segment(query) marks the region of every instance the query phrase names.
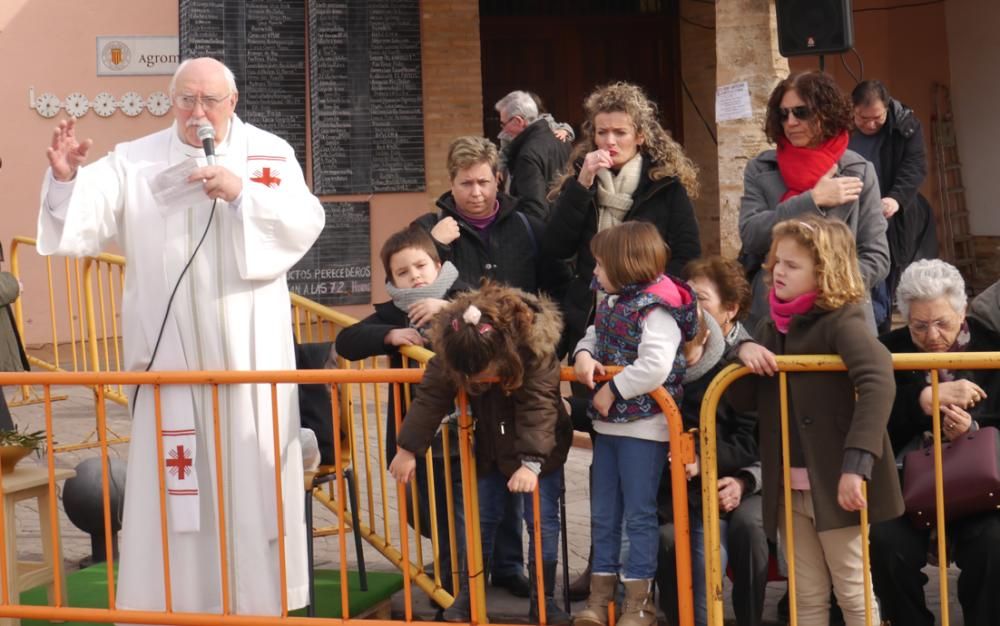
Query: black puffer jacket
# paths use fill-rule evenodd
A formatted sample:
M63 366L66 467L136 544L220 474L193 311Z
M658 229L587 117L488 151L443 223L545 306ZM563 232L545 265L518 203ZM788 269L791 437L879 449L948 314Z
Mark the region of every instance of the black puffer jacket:
M498 192L499 212L490 229L488 241L484 241L477 230L469 224L457 210L451 191L441 196L436 203L442 213L428 213L414 221L430 232L441 219L452 217L459 223L460 237L447 246L436 242L441 261L451 261L458 270L460 280L474 287L479 286L482 277L533 293L541 289L558 298L561 292L560 282L565 282L565 272L560 273L558 265L543 258L540 248L544 225L536 218L519 213L517 199Z
M556 179L570 157L571 145L556 138L546 120L538 119L512 140L508 148L507 161L511 180L508 193L519 200L518 208L524 213L544 221L549 220L550 208L546 196L551 185Z
M377 355L387 355L390 368L404 368L404 362L398 346L386 344L386 336L394 329L409 327L409 319L406 313L390 301L374 304L374 313L357 323L342 329L336 336L336 353L352 362ZM395 410L395 394L389 392L387 402L385 440L386 458L390 460L396 449ZM452 286L443 298L449 301L459 293L470 289L469 285L459 279ZM417 393L418 385L411 385L411 397ZM417 361L409 361L409 367L418 367Z
M582 337L590 321L594 303L594 294L590 288L595 262L589 246L590 241L597 231L596 181L589 189L582 186L575 176L565 182L553 206L552 217L542 241L542 250L556 259L569 259L576 256L576 270L563 301L567 340L570 348ZM649 178L650 161L644 154L640 184L633 195L633 204L624 221L646 221L654 224L670 247L671 256L666 273L678 276L687 262L701 256L700 235L692 204L686 190L676 177L668 177L655 181ZM582 162L578 162L575 169L578 174Z

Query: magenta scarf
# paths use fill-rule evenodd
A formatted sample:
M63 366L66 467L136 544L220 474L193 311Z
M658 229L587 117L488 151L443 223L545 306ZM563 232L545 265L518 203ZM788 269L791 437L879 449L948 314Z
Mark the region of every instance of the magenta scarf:
M787 334L793 316L802 315L811 310L818 295L817 291L808 292L788 301L781 300L776 296L773 286L768 293L771 317L780 333Z

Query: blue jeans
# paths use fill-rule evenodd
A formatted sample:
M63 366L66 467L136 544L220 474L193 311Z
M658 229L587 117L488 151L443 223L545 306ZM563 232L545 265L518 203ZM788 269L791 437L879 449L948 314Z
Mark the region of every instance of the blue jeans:
M495 536L491 563L489 572L492 577L508 577L516 575L524 576L523 543L523 524L524 506L520 495L507 492L505 498L504 516L498 526ZM484 557L489 555L484 549Z
M626 579L652 579L656 573L658 540L657 495L659 479L665 466L668 448L666 443L627 437L599 435L594 444L591 509L594 552L593 572L608 574L621 572ZM630 544L626 561L623 568L620 562L623 522Z
M696 626L703 626L707 624L707 603L706 596L704 528L702 516L698 514L690 517L691 539L692 571L694 599L695 620ZM720 571L725 572L728 562L728 520L721 517L719 521L720 533Z
M480 523L482 538L482 548L484 556L491 555L496 538L497 530L503 518L508 491L507 486L508 478L498 470L494 470L478 478ZM560 527L558 501L562 488L563 469L562 468L539 477L539 486L541 509L542 552L544 561L549 562L558 560L558 544ZM529 543L529 566L534 564L534 531L532 494L512 494L523 502L524 520L528 527Z

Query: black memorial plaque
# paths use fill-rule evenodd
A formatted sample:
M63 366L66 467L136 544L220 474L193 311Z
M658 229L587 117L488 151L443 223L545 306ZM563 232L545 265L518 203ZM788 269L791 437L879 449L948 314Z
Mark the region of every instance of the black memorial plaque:
M370 302L371 288L370 209L368 202L325 202L326 225L321 235L307 254L287 273L289 290L326 306L353 304L366 304Z
M419 0L314 0L309 3L313 170L314 190L317 194L340 194L424 190L423 130Z
M368 20L370 31L369 62L372 142L372 185L375 192L424 190L424 151L422 99L421 49L419 1L372 0L368 5Z
M225 50L224 41L225 29L222 0L179 0L179 47L182 58L189 58L206 56L222 60Z
M371 125L363 120L361 124L355 119L352 99L359 91L355 82L359 70L366 70L367 62L359 68L350 60L349 47L359 39L353 35L354 27L350 20L351 8L347 2L311 1L309 5L311 116L312 139L313 187L316 194L370 193L370 160L367 153ZM367 83L361 86L367 91Z
M277 135L291 144L300 162L305 158L306 136L305 71L305 6L303 0L270 0L266 3L248 3L243 0L179 0L180 51L183 58L210 56L224 62L234 72L240 96L236 113L245 121Z

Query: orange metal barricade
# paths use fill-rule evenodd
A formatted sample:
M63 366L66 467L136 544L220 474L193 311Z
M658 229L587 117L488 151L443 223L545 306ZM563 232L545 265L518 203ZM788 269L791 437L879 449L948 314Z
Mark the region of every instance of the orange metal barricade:
M722 626L724 617L720 549L718 493L718 475L716 461L716 415L723 394L732 383L752 373L749 369L738 365L731 365L719 373L706 390L701 410L700 439L701 444L703 521L705 530L706 582L709 626ZM944 508L941 456L941 440L938 369L1000 369L1000 352L994 353L893 354L894 370L929 370L931 375L933 413L932 417L935 472L937 520L937 547L940 593L940 618L943 626L950 624ZM778 356L781 405L782 439L784 448L783 461L786 525L790 524L790 491L788 475L787 375L798 372L847 371L840 357L818 355ZM790 623L796 625L794 558L788 558L788 571ZM866 584L871 580L866 509L862 514L862 543ZM794 537L789 528L786 550L794 555ZM871 623L872 611L868 599L866 603L866 622Z
M103 507L105 521L111 519L108 454L109 446L103 396L107 386L147 384L153 388L157 436L162 435L162 416L159 406L161 388L166 385L209 385L213 391L214 431L211 437L218 463L222 463L222 444L220 436L218 392L219 386L255 384L271 386L271 428L278 433L277 384L314 383L332 385L333 432L339 433L343 403L339 397L338 384L389 384L400 406L400 385L417 383L423 375L419 369L395 370L319 370L282 372L0 373L0 385L23 384L41 387L45 394L45 413L48 441L52 442L53 410L49 389L54 384L94 387L99 397L96 419L102 463ZM162 448L157 447L161 546L163 556L165 612L116 609L113 558L109 547L107 576L108 609L91 609L66 606L66 591L56 575L53 607L18 605L7 580L8 547L0 534L0 586L2 590L0 617L35 619L164 624L299 624L304 619L288 615L287 595L282 584L280 616L233 615L226 577L232 555L226 554L226 525L219 523L220 562L222 569L222 615L177 612L173 610L165 501L165 479ZM468 552L468 575L472 590L472 623L486 623L487 617L478 525L478 508L471 437L471 420L463 393L458 397L460 446ZM398 484L395 495L400 543L398 550L364 524L355 530L389 557L395 556L403 573L406 621L412 620L412 585L424 574L407 526L408 500L404 485ZM674 488L677 509L678 549L677 563L683 625L693 624L686 498L686 488ZM682 432L679 411L662 389L653 394L667 416L671 432L671 472L675 485L685 486L683 465L693 460L693 442ZM348 609L346 522L347 498L343 481L338 481L337 495L331 503L337 517L339 559L343 613L340 619L310 618L310 624L338 623L352 618ZM47 454L49 500L54 503L56 482L54 456ZM337 466L346 461L347 451L334 436L334 453ZM277 511L282 510L280 463L275 468ZM215 486L217 505L222 511L226 501L221 484ZM440 591L430 580L419 586L429 592ZM106 546L112 546L110 522L105 524ZM282 582L285 578L285 562L283 554L278 558ZM52 524L52 544L58 545L58 524ZM280 443L275 436L273 454L280 459ZM0 525L13 523L0 510ZM572 370L563 371L564 380L572 377ZM284 536L280 514L278 536ZM4 496L0 471L0 500ZM539 507L535 506L536 526ZM391 620L375 620L389 624Z
M394 543L389 509L390 489L384 469L389 461L383 457L384 439L381 398L392 393L409 401L409 384L420 378L420 371L409 373L417 379L391 380L378 371L380 360L375 357L355 364L338 358L338 365L351 374L330 378L331 371L286 373L279 382L333 382L334 433L347 432L345 441L335 435L336 467L349 466L358 506L366 504L367 519L349 527L404 573L407 616L411 615L411 582L445 607L454 599L442 586L442 567L449 568L455 580L459 572L454 523L446 529L437 528L436 515L430 515L430 544L434 565L431 576L423 570L424 557L415 485L396 494L398 501L408 500L417 541L408 541L406 507L400 507L399 544ZM35 366L62 373L70 365L74 372L106 372L97 376L68 376L53 380L33 378L32 374L21 380L44 380L47 416L51 417L51 385L93 385L97 426L83 442L49 446L56 453L100 447L106 476L108 445L129 441L107 429L105 399L124 405L123 385L132 384L134 374L119 373L122 365L118 322L126 259L116 255L104 254L89 259L46 258L53 361L33 357ZM686 492L683 464L693 460L693 437L681 432L680 414L665 391L653 395L668 416L677 468L671 468L675 498L682 504L677 522L680 601L684 626L692 623L690 568L690 552L686 500L678 497ZM478 535L478 506L471 446L460 437L460 453L465 493L467 545L472 546L469 565L474 584L473 621L486 621L485 592L481 575L482 565ZM293 331L298 342L333 341L338 331L357 320L292 293ZM337 517L337 526L314 529L314 536L338 535L342 544L348 528L344 516L344 481L337 479L337 494L331 482L326 491L316 488L312 496ZM60 323L56 315L57 291L53 263L65 265L65 297L69 320ZM422 367L434 354L422 348L407 347L402 350L406 362ZM33 238L16 237L12 246L12 269L15 276L21 271L19 247L35 245ZM450 512L454 506L450 476L454 471L445 453L446 507ZM63 325L68 329L71 363L61 356L60 336ZM438 563L439 544L446 539L451 549L451 563ZM233 378L225 376L212 384L217 412L218 384L236 384ZM16 305L17 326L23 337L24 322L20 299ZM371 430L369 405L373 406L376 456L372 454ZM152 383L158 402L160 384L182 384L175 380ZM433 464L428 450L428 483L433 484ZM32 382L21 384L22 393L27 399ZM381 508L381 534L377 529L377 509ZM429 508L437 507L432 489ZM572 371L563 372L564 381L572 379ZM459 434L470 432L459 424ZM193 372L181 376L189 382ZM110 527L106 539L110 546Z

